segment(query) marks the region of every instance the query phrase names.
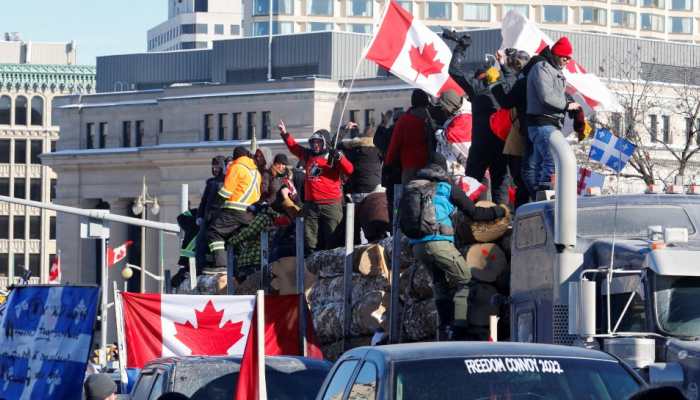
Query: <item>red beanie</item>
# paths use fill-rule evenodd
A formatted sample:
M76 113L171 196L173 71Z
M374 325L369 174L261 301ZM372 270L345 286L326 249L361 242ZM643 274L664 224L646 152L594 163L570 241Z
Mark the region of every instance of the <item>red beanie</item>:
M573 53L573 48L570 42L566 36L563 36L555 43L551 49L552 53L557 56L562 57L571 57Z

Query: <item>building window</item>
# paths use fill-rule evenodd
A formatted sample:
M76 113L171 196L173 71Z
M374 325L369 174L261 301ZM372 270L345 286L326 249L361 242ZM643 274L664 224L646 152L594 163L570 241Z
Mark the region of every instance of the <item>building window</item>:
M652 143L656 142L658 139L658 116L653 114L649 116L650 124L649 129L650 135L650 139Z
M51 216L50 219L50 226L49 239L51 240L55 240L56 238L56 218L55 216Z
M612 26L630 29L636 29L636 19L637 21L636 13L618 10L612 10Z
M352 122L357 123L357 122L359 118L359 110L350 110L349 113L349 121Z
M42 201L41 179L30 179L30 195L29 193L30 200L38 201Z
M232 24L234 25L230 25L230 34L233 35L240 35L240 25Z
M27 193L26 192L25 182L25 178L15 178L14 181L14 197L19 198L26 198Z
M262 114L261 124L262 126L261 138L264 139L269 139L271 135L271 112L269 111L263 111Z
M645 13L641 13L641 30L645 31L664 32L664 20L662 16L651 14Z
M15 239L25 239L25 216L15 216L13 220L14 224L13 225L13 233ZM23 254L15 254L15 267L22 265L24 265L23 260ZM19 256L21 261L17 264L17 257Z
M8 239L9 237L9 216L0 216L0 239Z
M490 12L491 8L490 4L463 4L463 19L469 21L490 21Z
M0 139L0 163L6 164L10 163L10 155L11 143L11 139Z
M273 31L272 33L273 35L284 34L288 34L293 33L293 28L294 24L291 22L287 22L273 21L272 26ZM269 22L254 22L254 36L265 36L269 34Z
M431 19L446 20L451 20L451 11L452 3L446 2L427 2L427 18Z
M307 15L328 16L333 16L333 0L307 0Z
M99 147L102 148L106 148L106 144L108 131L108 125L106 122L102 122L100 123L99 124Z
M223 35L224 33L224 25L222 24L215 24L214 27L214 33L217 35Z
M208 33L208 29L207 24L185 24L181 25L181 30L182 34L204 34Z
M240 140L240 131L241 117L241 113L233 113L232 116L232 139L235 140Z
M208 12L208 0L195 0L195 7L194 11L197 12Z
M641 6L644 7L654 8L663 9L665 8L665 4L664 0L641 0Z
M12 102L10 96L0 96L0 125L11 125L11 110Z
M543 6L542 21L544 23L567 23L567 6L545 5Z
M94 133L95 135L94 128L94 123L87 123L86 126L86 148L89 149L93 149L94 147Z
M664 115L663 117L662 115L663 133L663 139L664 143L668 144L672 144L673 142L672 137L670 131L670 116L666 115Z
M622 126L622 115L619 113L612 113L611 116L611 127L613 131L614 134L619 135L621 134Z
M57 180L58 179L51 179L50 182L50 194L49 192L50 197L50 201L52 201L56 198Z
M30 164L41 164L40 156L43 152L43 140L30 140Z
M212 114L205 114L204 119L204 141L209 141L213 140L213 133L214 115Z
M349 32L357 33L370 34L372 33L372 25L370 24L348 24L347 27Z
M41 217L39 216L30 216L29 218L30 222L29 235L29 239L41 239Z
M8 178L0 178L0 195L9 196L10 196L10 179Z
M333 30L333 25L334 24L330 23L311 22L310 24L309 22L309 31L313 32L320 31L329 31Z
M581 7L581 24L586 24L599 25L603 26L607 25L607 12L605 9L593 7Z
M25 164L27 159L26 154L27 144L25 139L15 139L14 158L14 163L19 164Z
M412 2L410 1L398 1L398 4L411 14L412 12Z
M364 115L365 119L364 123L365 129L367 128L374 127L375 125L374 113L374 109L366 109Z
M692 18L688 17L669 17L670 31L671 33L686 34L693 34L693 23Z
M27 98L24 96L19 96L15 98L15 122L14 120L15 125L27 125Z
M293 15L293 0L273 0L273 15ZM269 15L269 0L255 0L254 5L254 15Z
M228 114L224 113L220 113L219 115L218 113L218 140L222 141L226 139L226 133L228 129Z
M131 121L123 121L122 132L122 147L131 147Z
M135 133L136 135L135 139L135 143L136 147L140 147L143 146L143 142L145 133L144 120L140 120L135 122Z
M255 130L256 125L255 122L256 112L248 112L247 115L247 139L252 139L255 135L256 137Z
M44 101L42 97L38 96L34 96L31 100L31 119L30 124L33 126L43 126L43 119L44 111L43 113L44 105Z
M504 16L510 11L512 10L517 12L526 17L529 17L529 9L530 9L529 5L517 5L507 4L502 6L502 11Z
M693 4L692 0L671 0L671 10L674 10L689 11L693 9Z
M158 126L158 135L161 137L164 131L164 121L163 119L159 119Z
M347 16L351 16L370 17L373 15L373 7L372 0L348 0L347 5Z
M686 124L686 143L688 143L689 144L692 140L694 133L695 123L695 119L691 118L685 118Z

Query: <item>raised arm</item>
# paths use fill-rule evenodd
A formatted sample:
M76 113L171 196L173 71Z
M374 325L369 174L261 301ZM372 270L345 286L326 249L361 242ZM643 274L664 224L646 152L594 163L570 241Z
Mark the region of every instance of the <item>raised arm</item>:
M306 153L303 147L299 145L289 132L287 132L285 122L280 120L278 127L281 136L289 150L293 154L298 158L304 161L306 157Z

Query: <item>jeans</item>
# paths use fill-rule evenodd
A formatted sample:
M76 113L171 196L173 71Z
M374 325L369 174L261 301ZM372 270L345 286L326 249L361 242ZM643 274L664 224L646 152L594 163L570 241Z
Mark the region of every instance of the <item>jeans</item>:
M532 146L532 151L528 160L528 167L525 173L525 179L529 189L533 193L542 187L551 187L551 178L555 171L554 161L549 148L549 139L552 133L559 129L554 126L549 125L537 126L528 126L528 133Z

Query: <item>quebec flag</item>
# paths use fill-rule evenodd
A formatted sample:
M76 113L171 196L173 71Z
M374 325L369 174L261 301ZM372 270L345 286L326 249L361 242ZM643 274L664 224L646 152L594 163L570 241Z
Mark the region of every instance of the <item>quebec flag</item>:
M636 149L636 146L627 140L616 136L608 129L599 128L596 131L589 155L590 159L598 162L620 173Z
M96 317L99 288L95 286L40 286L15 287L10 293L0 324L0 399L14 399L25 400L82 399L82 385L91 346L94 325Z

